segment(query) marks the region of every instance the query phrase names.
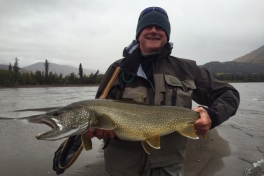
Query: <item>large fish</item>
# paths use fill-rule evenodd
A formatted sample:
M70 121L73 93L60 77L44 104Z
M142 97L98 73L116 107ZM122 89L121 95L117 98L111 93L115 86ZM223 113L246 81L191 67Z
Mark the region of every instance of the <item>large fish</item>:
M184 136L195 139L198 138L194 127L194 123L199 117L198 113L192 110L178 107L168 106L159 106L147 105L139 103L130 103L116 100L98 99L91 100L87 100L74 103L61 108L56 109L39 116L37 120L50 126L53 130L40 134L35 137L40 140L56 140L78 134L82 134L82 141L85 149L88 150L92 148L91 140L87 139L84 134L90 128L94 128L108 130L113 130L119 139L130 141L142 141L143 149L149 154L154 149L160 149L160 137L175 132L175 131Z

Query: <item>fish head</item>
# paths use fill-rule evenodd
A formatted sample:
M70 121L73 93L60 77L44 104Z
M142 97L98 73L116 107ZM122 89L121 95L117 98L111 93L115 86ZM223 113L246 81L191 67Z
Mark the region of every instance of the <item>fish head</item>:
M36 135L36 138L40 140L57 140L78 134L84 133L88 129L93 118L91 115L92 114L90 109L80 104L72 104L67 106L53 110L50 111L37 117L36 121L39 123L44 124L52 128L51 130L40 134Z

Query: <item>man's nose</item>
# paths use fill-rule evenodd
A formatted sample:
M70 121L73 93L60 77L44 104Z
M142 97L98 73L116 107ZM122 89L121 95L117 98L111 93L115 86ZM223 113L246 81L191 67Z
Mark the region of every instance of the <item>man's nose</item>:
M153 33L157 33L157 30L155 26L153 26L150 28L150 32Z

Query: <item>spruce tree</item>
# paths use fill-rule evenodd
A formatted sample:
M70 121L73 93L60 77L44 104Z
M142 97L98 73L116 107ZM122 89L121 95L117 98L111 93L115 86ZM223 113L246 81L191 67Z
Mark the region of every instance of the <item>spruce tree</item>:
M19 67L18 59L19 60L18 58L15 58L15 62L13 68L14 71L17 75L18 73L20 68Z
M49 63L47 59L46 59L44 63L45 71L45 75L46 85L49 81Z
M12 71L12 67L13 68L10 62L9 65L8 70L11 71Z
M82 84L83 78L83 71L82 64L80 62L79 69L79 74L81 82Z
M13 65L14 74L14 83L15 85L18 79L19 73L19 68L20 70L18 60L19 60L16 56L14 66Z

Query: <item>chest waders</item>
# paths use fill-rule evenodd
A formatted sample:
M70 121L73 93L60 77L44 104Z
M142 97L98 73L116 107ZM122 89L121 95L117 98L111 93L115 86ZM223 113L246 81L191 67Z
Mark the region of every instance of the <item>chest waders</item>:
M148 154L146 153L144 153L142 160L140 169L139 170L139 175L143 175L147 161L148 157ZM128 74L127 78L126 79L125 74L124 72L121 73L122 79L122 81L127 84L132 82L133 81L135 77L134 74L130 79ZM106 143L105 147L107 145Z

